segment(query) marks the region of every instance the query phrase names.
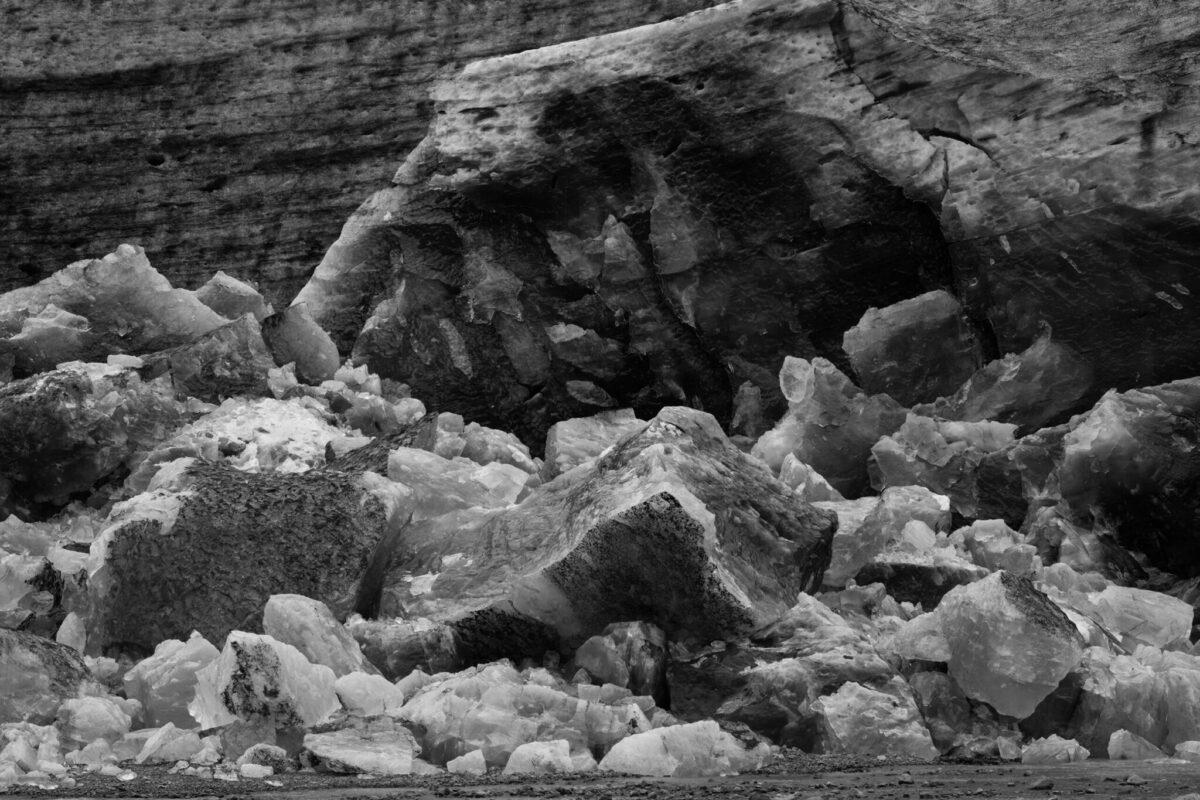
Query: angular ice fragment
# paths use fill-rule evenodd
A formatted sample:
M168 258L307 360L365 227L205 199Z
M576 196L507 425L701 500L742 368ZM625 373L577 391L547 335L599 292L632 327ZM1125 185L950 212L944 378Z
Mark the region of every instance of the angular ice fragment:
M265 633L280 642L291 645L300 651L310 662L327 666L339 677L356 672L375 673L379 672L363 655L358 644L348 630L340 624L326 605L319 601L298 594L275 594L268 599L263 612L263 628Z

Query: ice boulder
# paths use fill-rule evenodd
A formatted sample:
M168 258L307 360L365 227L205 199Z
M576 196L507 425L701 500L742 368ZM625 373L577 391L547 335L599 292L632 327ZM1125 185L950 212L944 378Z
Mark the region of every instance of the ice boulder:
M911 691L902 678L895 677L879 690L854 682L846 682L835 693L820 698L812 705L820 728L819 739L822 752L882 755L931 760L937 757L938 753Z
M823 578L824 585L837 588L843 587L858 574L859 570L868 564L891 544L897 542L910 522L921 522L934 532L945 531L950 523L949 499L920 486L899 486L886 488L857 526L851 518L848 525L840 525L833 539L831 563ZM846 512L865 506L866 498L860 500L817 506L839 510L839 524L842 519L841 509L846 506Z
M71 648L30 633L0 628L0 723L29 721L35 723L47 723L54 720L59 706L64 700L76 697L83 687L91 685L92 675L79 653Z
M689 724L669 726L631 735L618 742L600 762L599 769L608 771L656 777L702 777L734 774L759 769L769 760L771 750L762 743L747 751L732 735L721 730L716 722L709 720Z
M358 726L327 732L308 733L304 737L302 758L322 772L391 776L413 774L415 759L422 751L413 736L406 728L387 719L381 719L362 723Z
M986 702L1002 714L1022 719L1030 715L1038 705L1083 658L1083 641L1075 626L1064 612L1026 579L1006 572L998 572L974 583L956 588L947 593L933 613L949 651L949 673L969 697Z
M295 646L311 663L328 666L339 678L355 672L375 673L379 672L363 655L353 636L334 616L324 603L301 595L291 594L275 594L267 600L263 613L263 631L278 641Z
M1109 739L1107 750L1108 757L1112 760L1146 760L1167 757L1164 752L1142 737L1123 728L1112 733Z
M474 750L466 754L450 760L446 765L448 772L452 774L483 775L487 772L487 763L481 750Z
M228 319L236 319L248 313L259 323L270 314L269 307L260 293L252 286L229 275L222 271L217 271L206 283L196 290L197 299L222 316Z
M262 334L278 366L294 362L297 378L314 385L333 378L341 364L338 348L330 337L312 318L303 304L293 305L262 320Z
M335 684L335 690L343 706L349 714L366 717L397 713L404 702L404 694L401 689L380 675L360 672L351 672L338 678Z
M267 721L275 730L305 728L324 722L341 707L335 689L335 675L329 667L311 664L295 647L277 641L270 636L234 631L227 638L220 657L198 672L195 697L188 710L204 729L218 727L239 721Z
M259 324L251 315L245 315L207 333L188 343L147 356L143 359L148 377L155 377L167 371L179 398L193 397L209 402L218 402L231 396L262 396L269 393L268 374L275 366L263 340Z
M174 763L180 761L189 761L204 749L204 744L196 731L179 729L172 723L168 722L147 739L135 760L137 764L157 764Z
M811 360L787 357L780 372L780 386L790 409L774 428L761 436L752 451L778 474L788 453L818 472L838 491L847 497L858 497L870 489L867 461L872 447L880 438L894 432L905 420L905 409L888 395L867 395L830 362L822 358Z
M152 655L138 663L126 672L123 679L127 697L138 700L142 707L141 722L148 727L156 727L171 723L181 728L191 728L198 724L189 711L188 706L194 698L198 672L218 658L221 652L198 632L193 632L187 641L169 639L159 643Z
M1073 739L1064 739L1056 734L1043 738L1037 739L1022 748L1021 759L1022 764L1051 764L1072 763L1086 760L1090 756L1090 752Z
M410 524L375 557L386 571L379 610L384 615L424 617L456 628L460 652L468 662L514 656L540 657L545 651L602 631L611 623L635 619L654 624L674 640L734 638L770 622L787 610L798 592L817 587L825 570L835 517L798 500L764 468L732 445L712 416L693 409L668 407L640 432L622 441L608 454L534 490L522 503L499 509L469 509Z
M65 739L83 745L99 739L115 742L130 730L132 719L131 711L137 711L137 701L121 701L111 697L87 696L64 700L58 711L58 725Z
M872 393L886 393L904 405L930 400L954 392L983 362L981 347L968 324L959 301L945 290L936 290L880 308L869 308L856 325L844 333L842 345L864 389Z
M529 742L518 746L506 762L503 773L507 775L541 775L561 773L568 773L574 771L571 756L569 742L561 740Z
M1194 610L1189 603L1159 592L1109 584L1103 591L1088 594L1087 607L1108 631L1119 637L1126 649L1133 650L1139 645L1148 645L1161 649L1177 646L1186 646L1191 633Z
M355 639L367 660L377 668L389 681L403 678L416 670L432 673L457 671L465 665L459 653L457 635L452 627L419 617L409 619L389 618L367 620L357 614L346 620L346 629Z
M578 648L575 655L575 665L587 670L592 677L602 682L628 688L636 695L652 696L665 705L666 697L666 667L667 651L665 634L656 626L642 622L622 622L609 625L601 635L591 637Z

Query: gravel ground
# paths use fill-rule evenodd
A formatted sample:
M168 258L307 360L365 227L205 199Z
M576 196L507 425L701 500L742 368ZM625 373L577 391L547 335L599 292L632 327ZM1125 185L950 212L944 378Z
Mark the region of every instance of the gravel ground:
M543 780L508 778L500 775L469 779L455 776L366 780L308 773L276 776L283 785L275 788L255 779L234 783L171 775L163 768L138 769L138 778L127 783L93 776L83 777L72 790L0 793L3 797L118 798L263 798L271 800L364 800L440 798L481 798L485 800L542 797L590 800L697 800L711 796L737 800L955 800L968 797L1045 799L1078 797L1168 799L1200 790L1200 764L1092 761L1074 765L1034 766L991 764L933 764L808 756L790 753L769 771L729 778L652 780L599 774Z

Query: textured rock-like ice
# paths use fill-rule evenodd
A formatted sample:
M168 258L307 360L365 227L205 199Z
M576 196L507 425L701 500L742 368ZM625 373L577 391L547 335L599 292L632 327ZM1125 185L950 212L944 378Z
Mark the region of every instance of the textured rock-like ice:
M1086 760L1090 756L1090 752L1073 739L1065 739L1057 735L1052 735L1044 738L1036 739L1021 749L1021 762L1025 764L1047 764L1070 763Z
M948 670L968 696L988 703L1000 713L1020 719L1029 715L1036 707L1080 661L1083 655L1083 642L1075 626L1061 610L1026 579L1002 571L977 582L950 590L933 613L949 651Z
M895 432L880 439L870 449L879 471L878 488L896 486L919 485L950 497L954 509L964 516L973 517L977 515L978 502L975 473L979 464L987 454L1000 450L1014 441L1015 425L995 422L960 422L934 419L910 413Z
M1106 749L1110 760L1145 760L1165 757L1166 755L1163 751L1142 737L1123 729L1112 732Z
M1019 575L1029 577L1042 565L1036 547L1027 543L1021 535L1007 526L1003 520L976 520L971 525L954 532L962 538L963 545L975 563L992 571L1002 570Z
M457 634L449 626L432 622L425 618L400 619L392 618L367 620L353 614L344 625L359 645L365 657L380 670L385 677L392 680L404 678L417 670L434 673L456 671L464 665L458 650Z
M799 498L807 502L841 501L845 499L826 479L810 466L801 462L793 453L788 453L781 466L779 474L780 480L793 489Z
M1091 368L1070 347L1054 341L1047 334L1019 354L1011 353L980 368L954 392L914 411L924 415L963 421L991 420L1017 424L1024 430L1035 430L1053 422L1072 410L1092 387L1093 377Z
M219 658L197 672L196 693L187 709L204 729L219 727L238 721L267 723L276 729L311 727L328 719L340 706L334 687L336 677L328 666L311 664L295 647L277 641L269 636L236 631L229 634Z
M571 751L590 750L603 752L631 732L650 730L651 724L639 706L631 702L606 703L599 699L590 701L571 695L560 689L525 680L513 667L505 663L496 663L472 668L430 683L419 689L400 710L400 717L422 730L421 743L428 757L435 763L442 763L476 749L481 749L489 766L501 767L518 746L527 742L551 739L567 739Z
M365 658L353 636L337 620L324 603L301 595L291 594L277 594L270 597L263 609L263 631L278 641L296 647L310 663L327 665L339 677L355 672L378 673L377 669Z
M666 637L662 630L651 624L642 622L623 622L610 624L601 635L590 637L575 653L575 663L601 682L629 688L635 695L653 696L662 701L666 696Z
M303 381L316 385L333 378L341 363L337 347L329 336L312 318L303 304L293 305L262 320L262 334L278 366L294 362L297 377Z
M227 319L235 319L245 314L251 314L259 323L272 312L261 294L253 287L221 271L217 271L203 286L196 290L196 296L199 301Z
M618 742L600 762L599 768L603 770L649 776L666 777L694 777L732 774L761 768L769 758L769 747L761 744L747 751L734 737L720 729L715 721L702 721L695 723L665 727L631 735Z
M847 497L858 497L870 487L866 464L872 447L881 437L894 432L905 420L905 410L888 395L867 396L830 362L822 358L811 360L787 357L781 369L780 386L789 404L789 411L772 430L765 433L754 446L753 454L762 459L778 474L786 457L790 453L825 477L832 486Z
M447 762L446 769L452 774L484 775L487 771L487 763L481 750L474 750Z
M335 689L342 704L348 713L364 717L396 713L404 703L404 695L401 689L380 675L360 672L352 672L338 678L335 684Z
M812 707L819 720L821 747L826 753L851 753L873 755L890 755L908 758L934 759L938 753L909 687L902 678L896 677L879 690L853 682L844 683L835 693L819 698Z
M851 520L848 526L840 525L842 517L839 513L839 528L834 534L831 562L823 580L825 586L842 587L856 576L859 570L887 548L889 544L899 540L907 524L919 520L935 532L946 530L950 521L950 512L948 499L920 486L899 486L887 488L856 528ZM818 506L824 508L834 506L830 504ZM847 510L857 510L858 505ZM836 510L844 504L837 504Z
M77 348L65 359L62 352L50 352L38 359L39 350L26 350L18 342L17 363L28 372L43 371L69 359L97 360L109 353L143 353L168 348L191 340L226 323L227 319L206 306L190 291L173 288L168 280L151 266L142 247L122 243L114 252L98 259L75 262L36 284L0 295L0 336L19 334L29 317L40 315L45 320L50 306L87 320L86 331L77 340ZM82 323L62 321L53 327L83 330Z
M473 508L499 508L513 503L523 493L529 474L516 467L508 464L493 462L481 465L462 457L449 459L428 451L409 447L397 447L388 456L388 478L410 488L414 494L414 505L413 519L418 521L440 516L451 511Z
M507 775L540 775L573 772L569 741L559 740L530 742L518 746L506 762L503 773Z
M0 723L29 721L36 723L46 723L54 720L59 706L64 700L78 695L81 688L91 685L91 673L79 654L73 649L33 634L0 628Z
M196 631L186 642L179 640L165 640L157 646L154 653L131 668L123 677L126 696L138 700L142 706L141 722L149 728L172 723L181 728L191 728L198 723L187 709L194 697L197 679L196 673L219 657L220 651Z
M1119 637L1126 648L1132 650L1140 644L1164 649L1172 645L1186 645L1192 628L1193 610L1191 605L1161 592L1111 585L1101 591L1088 596L1088 605L1100 623L1111 633Z
M844 333L842 346L865 390L874 393L886 393L905 405L926 401L954 392L983 363L982 350L967 322L960 304L954 296L943 290L935 290L879 309L869 308L856 325Z
M555 423L547 432L545 448L545 458L541 473L543 479L548 480L577 466L593 459L621 439L645 426L646 422L637 418L631 408L603 412L590 417L568 419Z
M411 733L404 727L386 720L376 720L361 726L320 733L309 733L304 736L304 757L320 771L339 773L385 775L405 775L414 773L414 760L422 751Z

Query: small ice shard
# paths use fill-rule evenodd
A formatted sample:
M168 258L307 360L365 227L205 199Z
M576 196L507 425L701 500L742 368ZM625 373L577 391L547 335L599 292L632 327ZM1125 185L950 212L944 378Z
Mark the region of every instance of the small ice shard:
M296 376L306 383L318 385L323 381L332 379L341 365L341 359L336 345L326 332L314 321L303 304L291 306L262 320L262 334L278 366L294 363Z
M597 457L605 450L623 438L643 428L647 423L637 418L632 409L619 409L600 413L590 417L576 418L560 421L551 426L546 436L545 460L540 474L544 480L549 480Z
M825 753L851 753L869 755L884 755L931 760L939 755L909 687L901 677L894 677L881 691L852 681L845 683L833 694L822 697L813 704L813 710L819 719L821 747Z
M1080 661L1083 655L1083 641L1075 626L1064 613L1027 579L999 571L978 582L956 588L947 593L933 614L949 649L949 673L969 697L986 702L1002 714L1022 719L1030 715L1038 705Z
M869 308L856 325L845 332L842 345L864 390L873 393L886 393L904 405L930 400L954 392L983 363L982 348L968 325L959 301L945 290L936 290L880 308Z
M569 742L562 739L557 740L530 742L518 746L509 757L503 771L504 775L543 775L561 773L568 773L573 771Z
M1086 760L1090 756L1090 752L1073 739L1065 739L1057 735L1034 740L1029 744L1022 748L1021 759L1022 764L1049 764L1072 763Z
M334 688L343 706L349 714L366 717L397 713L404 702L404 695L401 689L380 675L361 672L354 672L338 677Z
M846 497L858 497L871 488L866 463L872 448L879 438L895 431L904 422L906 410L887 395L867 396L830 362L822 358L811 360L787 357L780 372L780 386L789 403L789 410L774 429L763 434L753 448L753 454L764 461L778 474L788 453L813 468Z
M662 630L651 624L643 622L622 622L608 625L603 634L589 638L576 650L575 663L601 682L629 688L636 695L653 696L662 703L666 698L666 638Z
M348 630L339 623L327 606L319 601L298 594L275 594L268 599L263 612L263 628L265 633L280 642L291 645L300 651L311 663L328 666L338 678L356 672L375 673L379 672L363 655L358 644Z
M334 687L336 677L328 666L311 664L295 647L277 641L270 636L234 631L229 634L220 657L198 672L195 697L188 707L191 714L205 730L239 721L267 721L276 729L311 727L327 720L340 706Z
M54 720L60 704L66 699L76 697L82 688L90 683L92 676L79 653L73 649L33 634L0 628L0 723L28 721L36 723L47 723Z
M747 751L732 735L721 730L716 722L709 720L688 724L671 726L631 735L617 742L599 764L600 770L658 777L699 777L725 775L754 770L762 767L770 757L770 749L762 743Z
M196 673L219 657L221 653L198 632L193 632L186 642L179 640L165 640L158 645L152 655L133 666L123 677L127 697L138 700L142 706L142 721L148 728L172 723L182 728L191 728L198 724L187 709L194 697L197 680Z
M481 750L474 750L447 762L446 767L451 774L484 775L487 771L487 764Z
M384 720L369 723L359 728L350 728L320 733L309 733L304 736L304 756L318 771L345 774L406 775L414 773L414 759L422 752L412 735L405 727Z
M247 314L253 315L254 319L260 322L269 315L270 310L261 294L253 287L221 271L217 271L203 286L196 290L196 298L221 316L232 320Z
M1107 750L1109 760L1146 760L1167 757L1164 752L1140 736L1125 729L1121 729L1113 732L1109 739Z

